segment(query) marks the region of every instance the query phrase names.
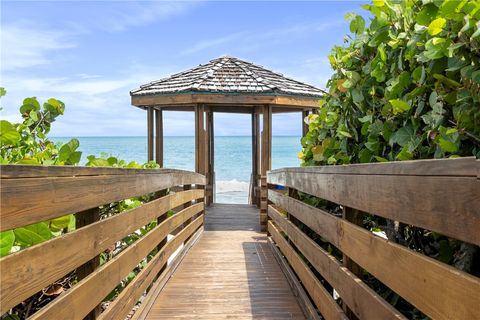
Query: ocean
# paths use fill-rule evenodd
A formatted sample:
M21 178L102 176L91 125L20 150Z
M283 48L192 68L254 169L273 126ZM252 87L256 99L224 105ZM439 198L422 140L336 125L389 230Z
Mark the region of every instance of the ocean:
M216 203L248 203L248 189L252 165L251 156L252 149L250 136L215 136L215 151ZM87 162L86 156L93 155L99 156L103 154L114 156L120 159L142 163L147 162L147 137L78 137L80 144L79 149L82 153L81 165ZM178 137L166 136L164 140L164 167L188 170L194 171L194 137ZM299 166L300 164L297 154L301 150L300 137L282 136L273 136L272 141L272 169L286 167ZM66 142L72 138L66 137L55 137L52 141Z

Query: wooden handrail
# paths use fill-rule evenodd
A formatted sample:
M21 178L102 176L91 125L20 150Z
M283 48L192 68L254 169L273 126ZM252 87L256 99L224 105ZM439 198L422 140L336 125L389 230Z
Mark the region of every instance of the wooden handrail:
M437 319L474 319L479 303L480 279L441 262L377 236L371 232L344 219L291 197L288 192L271 187L268 192L269 232L298 275L304 283L311 280L296 260L301 255L339 294L352 313L360 319L402 319L406 318L369 288L359 277L342 265L337 259L327 252L286 216L292 217L340 250L346 258L352 260L430 317ZM412 161L390 163L281 169L268 172L268 184L286 187L345 206L428 229L456 239L476 244L480 244L480 218L479 207L480 197L479 162L473 158ZM337 319L343 316L339 313L333 315L330 307L324 315L326 319ZM320 310L335 301L331 298L320 301L322 306L316 305ZM283 232L289 241L284 241Z
M478 175L480 163L473 158L443 160L423 160L418 162L420 169L416 168L415 162L406 162L402 168L402 162L384 163L366 165L340 166L304 168L289 168L270 172L268 176L268 183L285 186L341 205L438 232L447 236L475 244L480 246L480 233L478 229L480 222L479 205L480 197Z
M161 217L159 224L121 252L36 313L31 318L57 318L82 319L140 263L155 249L159 250L105 312L102 318L116 317L128 313L136 302L162 269L173 252L203 225L205 176L192 172L172 169L130 169L108 168L1 165L0 170L1 182L0 186L1 208L0 214L1 230L8 230L101 206L118 201L187 185L196 186L190 190L156 193L165 195L134 208L105 218L49 240L6 256L0 259L0 294L2 314L100 254L128 235ZM187 203L194 203L187 208L179 211L172 216L165 217L170 210L183 207ZM166 236L179 228L183 228L173 239L165 244Z

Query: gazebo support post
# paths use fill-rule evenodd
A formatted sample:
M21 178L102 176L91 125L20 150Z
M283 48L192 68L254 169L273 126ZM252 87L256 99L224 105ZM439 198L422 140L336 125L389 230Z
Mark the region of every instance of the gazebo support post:
M267 213L268 205L267 184L266 177L267 171L271 169L271 156L272 122L272 105L266 105L262 107L263 111L263 127L262 134L261 153L262 157L261 162L261 173L260 212L260 225L262 231L266 231L267 223Z
M207 161L206 152L206 142L205 135L206 137L205 126L205 106L202 104L197 104L195 107L195 171L203 175L206 175L206 170L207 166L206 161Z
M148 161L153 161L154 143L154 111L153 107L149 106L148 108L147 106L147 143L148 157Z
M307 123L305 123L305 119L309 114L309 110L303 110L302 113L302 137L306 135L308 133L309 127Z
M206 205L208 206L214 202L214 187L215 183L214 170L214 124L213 113L210 109L206 113L206 140L205 138L206 146L206 156L207 160L206 173L207 180L206 201Z
M159 167L164 167L164 150L163 129L163 113L161 108L157 108L159 109L155 109L155 129L156 127L155 140L156 144L155 149L155 161L161 166Z
M260 207L259 197L260 189L259 191L260 167L259 163L260 149L260 119L258 107L254 107L252 111L252 166L251 189L250 193L251 195L250 199L250 203Z

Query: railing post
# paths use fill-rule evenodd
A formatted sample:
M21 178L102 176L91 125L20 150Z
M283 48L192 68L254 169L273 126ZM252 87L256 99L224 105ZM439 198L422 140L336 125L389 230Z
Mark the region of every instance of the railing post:
M155 197L155 199L157 199L163 197L167 195L167 189L166 189L156 192ZM167 219L168 212L167 212L164 214L160 215L157 219L157 225L161 224L163 221ZM167 242L167 238L165 238L159 243L157 247L157 251L159 251L164 247ZM162 272L164 268L161 268L163 269L159 272L161 273Z
M189 219L183 224L182 228L184 228L190 224L193 220L196 217L193 217ZM183 190L185 191L190 190L192 189L192 185L188 184L187 184L183 186ZM183 204L183 209L184 209L192 205L192 201L189 201ZM190 238L187 238L184 242L184 244L186 244Z
M342 218L354 224L363 227L363 214L359 210L348 207L343 207ZM361 279L363 278L362 275L363 271L362 268L345 254L343 254L343 265L348 269L354 274ZM344 302L343 305L343 309L349 318L354 320L358 318L353 312Z
M100 220L100 210L98 207L79 212L75 214L76 222L76 229L78 229L93 223ZM97 255L76 269L77 280L80 281L85 278L90 274L94 272L100 265L100 255ZM88 320L94 320L100 315L102 306L98 305L83 319Z
M267 178L266 176L262 176L260 180L261 181L260 198L260 223L261 231L263 232L267 231L267 221L268 217L267 213L268 207L268 193L267 182Z

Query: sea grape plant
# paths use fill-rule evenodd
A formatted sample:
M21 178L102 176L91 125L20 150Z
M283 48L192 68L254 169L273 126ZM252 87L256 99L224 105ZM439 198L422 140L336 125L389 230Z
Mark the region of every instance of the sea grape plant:
M480 155L480 1L462 0L408 0L402 1L376 0L371 4L362 6L372 18L368 24L361 15L347 14L352 35L346 37L344 46L335 46L328 58L334 72L327 85L329 92L321 102L318 113L307 116L309 131L301 140L303 150L298 154L304 165L359 163L417 159Z
M320 108L305 119L310 131L300 140L303 148L299 155L303 166L396 161L416 159L473 156L480 157L480 0L373 0L371 4L363 5L369 22L360 14L347 14L346 18L349 22L351 34L345 37L345 45L333 47L329 59L333 73L327 84L328 92L320 102ZM422 229L366 214L363 220L363 227L374 232L385 232L390 240L451 265L463 271L478 275L480 271L478 260L478 247ZM362 278L367 284L409 318L425 320L426 316L366 272ZM300 194L301 199L332 212L341 210L338 206L305 194Z
M81 160L80 144L78 139L72 139L65 143L55 143L47 137L53 122L64 113L65 107L64 103L56 99L50 99L41 105L35 97L25 98L19 110L23 121L19 123L12 123L6 120L0 120L0 164L53 165L78 165ZM74 213L60 217L7 231L0 232L0 257L43 242L71 231L75 230L75 218ZM28 317L65 290L75 284L76 280L75 271L60 279L51 285L14 308L7 314L1 315L2 319L23 319ZM106 154L98 156L92 155L87 156L86 166L104 166L128 168L160 168L155 162L149 162L142 165L134 161L128 162ZM102 219L134 208L155 198L156 194L148 194L104 205L99 208ZM137 240L158 224L155 220L119 241L111 248L100 255L101 264L108 261L127 246ZM143 261L106 297L105 301L110 301L126 286L145 265L147 261ZM6 94L5 89L0 87L0 98ZM149 255L148 259L154 254L155 250Z
M41 105L35 96L24 99L22 106L19 109L22 119L21 123L12 123L6 120L0 120L0 164L54 165L76 165L80 163L82 154L79 150L80 144L78 139L72 139L65 143L55 143L47 137L53 122L64 113L65 106L62 101L52 98ZM0 232L0 257L10 253L45 241L75 228L75 217L72 214L8 231ZM131 168L159 168L158 164L151 162L141 165L135 161L127 162L108 155L98 157L90 154L87 158L86 166L105 166ZM129 199L112 204L105 210L105 216L130 209L139 204L143 198ZM6 89L0 88L0 97L6 95Z

